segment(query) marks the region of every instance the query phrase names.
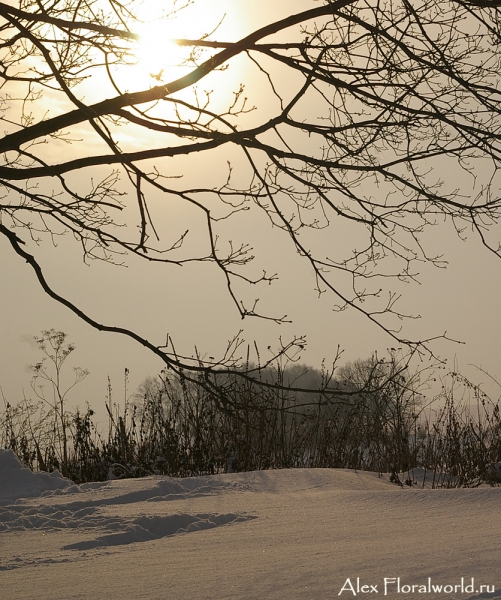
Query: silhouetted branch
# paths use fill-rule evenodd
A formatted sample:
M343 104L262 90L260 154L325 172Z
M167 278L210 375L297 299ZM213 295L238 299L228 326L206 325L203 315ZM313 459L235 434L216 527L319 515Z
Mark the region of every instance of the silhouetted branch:
M164 68L150 75L150 83L137 83L133 71L139 38L134 29L140 21L134 2L105 4L98 15L88 0L68 0L62 5L27 1L15 7L0 1L0 116L5 133L0 140L1 233L8 238L15 252L29 262L45 292L99 330L123 333L150 349L174 369L189 369L212 376L217 370L238 370L235 355L208 362L186 359L161 349L131 331L97 323L55 292L45 278L35 255L29 254L15 231L20 228L33 236L72 234L82 246L84 259L125 260L128 253L157 264L214 264L238 315L284 322L287 317L259 313L256 299L244 300L240 285L271 283L279 276L253 264L261 258L248 240L254 232L223 229L252 207L284 235L280 251L302 259L313 275L316 291L331 296L334 310L353 309L396 341L420 352L431 351L429 339L407 339L402 323L418 316L400 308L400 283L417 283L421 264L445 267L444 252L430 252L424 233L440 222L448 222L461 238L471 230L491 253L501 256L497 226L501 213L501 161L500 23L498 2L427 0L416 4L401 0L373 4L364 0L330 0L294 15L288 14L236 41L217 39L217 30L198 39L176 40L186 51L184 76L163 82ZM197 252L187 248L193 222L187 221L166 236L150 205L153 196L175 201L195 212L204 226ZM227 169L219 183L198 186L164 165L181 164L187 173L198 171L198 165ZM222 85L237 60L247 84ZM85 182L98 168L112 168L86 191ZM277 355L302 346L300 337L281 347ZM126 211L130 222L121 230L115 216ZM217 91L199 91L202 82ZM70 152L59 152L65 141ZM341 232L347 243L337 244Z

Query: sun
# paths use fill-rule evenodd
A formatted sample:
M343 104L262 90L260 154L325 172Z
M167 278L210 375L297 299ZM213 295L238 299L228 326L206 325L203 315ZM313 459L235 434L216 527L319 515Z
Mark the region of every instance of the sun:
M177 44L174 40L180 38L182 34L179 24L173 19L167 18L144 22L137 27L139 38L135 53L136 62L135 69L145 78L149 79L152 84L166 83L183 75L189 67L185 62L189 57L190 50Z
M198 63L208 59L216 50L198 48L192 44L178 44L175 40L194 40L205 39L231 42L243 35L244 23L241 11L229 10L234 7L233 0L140 0L134 10L134 20L128 27L139 36L129 49L127 64L117 67L113 74L116 85L127 92L136 89L145 89L168 84L186 75L195 68L195 63L189 58L195 56Z
M191 2L184 0L182 4L171 0L145 0L139 7L137 19L133 29L140 37L133 50L136 63L134 78L147 79L151 85L166 84L186 74L194 65L188 62L193 46L177 44L175 40L186 39L196 40L205 36L218 28L218 23L223 20L214 7L213 3L206 0Z

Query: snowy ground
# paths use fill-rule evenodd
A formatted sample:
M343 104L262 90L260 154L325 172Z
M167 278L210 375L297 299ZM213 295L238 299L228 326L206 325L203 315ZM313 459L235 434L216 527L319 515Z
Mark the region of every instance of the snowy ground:
M0 450L0 600L143 599L286 599L374 598L379 597L446 599L501 598L501 488L445 490L422 489L419 485L402 489L376 474L326 469L269 471L180 479L160 476L75 486L58 475L34 474L21 466L10 451ZM434 586L446 586L440 593Z

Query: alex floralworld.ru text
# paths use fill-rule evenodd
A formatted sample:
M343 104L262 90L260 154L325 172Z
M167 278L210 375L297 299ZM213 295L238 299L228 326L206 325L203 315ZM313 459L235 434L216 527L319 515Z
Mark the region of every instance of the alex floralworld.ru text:
M366 584L358 577L355 579L348 578L340 589L338 596L345 594L355 596L362 594L379 594L388 595L388 593L412 594L455 593L495 593L495 585L482 584L476 587L474 578L465 581L465 578L461 578L460 583L452 584L433 584L430 577L425 583L417 584L406 584L401 582L401 578L393 577L384 578L382 585L378 584Z

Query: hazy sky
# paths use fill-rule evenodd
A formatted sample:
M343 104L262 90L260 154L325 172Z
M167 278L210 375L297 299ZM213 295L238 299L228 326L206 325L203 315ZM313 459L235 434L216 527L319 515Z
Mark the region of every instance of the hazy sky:
M248 236L251 245L264 253L256 267L280 272L280 281L249 291L248 297L260 298L260 309L277 316L287 314L294 324L275 325L271 321L241 320L225 289L221 274L209 266L153 266L133 259L127 269L95 262L89 267L83 265L76 246L70 239L61 239L57 248L45 247L41 258L47 275L58 293L66 295L94 318L107 324L133 328L157 344L163 344L168 333L180 353L192 355L196 346L201 355L220 356L229 340L242 328L247 343L257 340L264 360L268 357L267 347L277 348L279 335L285 342L295 335L307 334L308 344L302 357L303 362L318 368L324 358L328 365L335 356L338 345L345 350L344 360L368 356L375 350L382 356L395 342L360 316L349 312L337 313L332 310L333 298L317 298L312 275L291 248L286 236L253 211L236 217L233 226L237 235ZM6 240L0 239L0 385L7 400L12 403L29 394L30 366L40 358L32 338L43 329L53 328L66 332L77 347L70 368L77 365L89 369L91 376L72 393L72 403L82 405L88 400L96 409L103 403L107 390L107 375L111 377L115 401L123 402L123 373L126 366L130 372L129 394L145 376L155 374L163 367L159 360L123 337L96 332L43 293L30 267L14 254ZM501 263L473 238L463 243L446 226L435 226L427 239L450 263L447 271L422 265L419 285L403 286L403 311L422 315L422 319L405 324L407 337L427 338L445 333L465 344L438 342L432 348L451 363L456 355L461 369L467 370L469 364L480 365L496 377L501 377L501 369L498 358L501 333L499 302L501 298ZM238 38L256 26L282 16L286 5L288 13L318 4L310 0L215 2L211 2L214 14L228 12L221 34ZM184 213L155 201L151 207L166 228L183 224ZM193 182L211 181L216 169L213 164L197 162ZM235 82L246 81L237 64L228 74ZM343 242L343 231L335 232L337 243ZM256 75L249 75L252 86L257 84ZM225 167L223 162L217 165L221 174Z

